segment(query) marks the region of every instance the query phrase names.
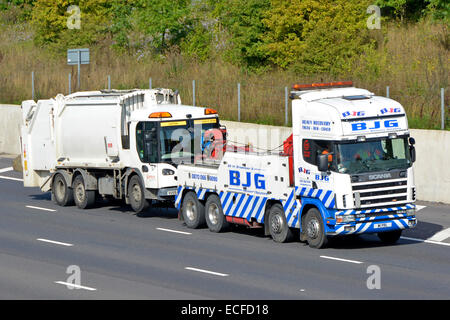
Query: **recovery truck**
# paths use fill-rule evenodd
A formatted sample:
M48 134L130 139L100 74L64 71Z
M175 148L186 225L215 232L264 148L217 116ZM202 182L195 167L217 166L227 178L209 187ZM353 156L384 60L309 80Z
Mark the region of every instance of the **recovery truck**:
M178 92L167 89L140 90L136 89L80 92L65 96L61 94L52 99L35 101L29 100L22 103L23 118L21 131L22 158L24 187L39 187L44 192L51 191L52 198L59 206L67 206L74 202L80 209L88 208L94 204L97 196L113 199L123 199L135 212L140 212L147 208L150 200L173 201L177 191L176 167L179 162L193 157L201 142L202 130L220 127L217 111L209 108L182 105ZM186 145L190 146L193 150L187 151ZM180 152L180 145L186 147Z
M296 233L313 248L323 248L331 237L358 234L376 233L382 242L394 243L400 238L402 230L415 227L417 223L414 204L416 195L412 165L415 160L414 138L410 137L405 109L397 102L384 97L376 96L367 90L354 87L352 82L333 82L308 85L294 85L291 93L292 105L292 134L284 143L282 152L234 152L227 150L218 158L196 164L185 164L178 167L178 189L175 204L179 211L179 217L189 228L198 228L205 224L214 232L219 232L236 223L253 228L264 228L265 235L270 235L276 243L290 241Z

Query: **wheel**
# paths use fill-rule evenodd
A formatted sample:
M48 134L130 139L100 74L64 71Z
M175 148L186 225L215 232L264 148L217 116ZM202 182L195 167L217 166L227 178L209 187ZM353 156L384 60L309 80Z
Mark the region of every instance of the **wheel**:
M304 223L302 228L306 235L306 239L308 243L311 248L322 248L326 246L328 241L327 237L324 230L324 226L320 212L315 208L310 208L305 216Z
M149 203L147 199L145 199L145 189L142 183L140 178L135 174L130 180L128 184L128 196L131 207L136 213L140 213L149 207Z
M190 191L184 196L182 206L182 214L184 221L189 228L195 229L204 226L205 222L205 207L198 199L194 192Z
M269 223L269 231L272 238L275 242L283 243L291 241L293 237L293 234L287 223L284 211L282 206L277 203L272 206L269 211L268 220L266 223Z
M377 234L380 240L384 243L388 244L392 244L396 243L399 239L402 233L402 230L394 230L396 231L382 232L381 232Z
M85 209L89 208L93 206L95 202L95 191L93 190L86 190L84 182L82 175L77 175L73 182L73 188L74 200L77 207L81 209Z
M230 228L230 223L226 219L225 215L223 213L222 205L218 196L212 193L207 199L205 206L206 222L208 227L210 231L218 233L226 230Z
M53 198L58 205L61 206L65 206L72 205L74 200L72 188L69 188L65 179L63 175L59 173L55 175L52 186L52 194Z

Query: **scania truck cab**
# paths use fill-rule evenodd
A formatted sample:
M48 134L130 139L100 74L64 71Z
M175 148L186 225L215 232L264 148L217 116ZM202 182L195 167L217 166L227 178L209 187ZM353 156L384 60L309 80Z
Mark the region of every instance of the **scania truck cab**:
M325 222L325 231L327 235L340 235L360 233L376 233L385 241L392 242L398 239L402 230L416 226L415 211L415 192L414 177L412 165L415 160L414 138L410 137L406 113L402 105L391 99L378 96L364 89L354 88L350 82L339 82L313 86L305 85L294 86L292 93L294 164L295 183L301 199L316 206L320 210ZM319 201L325 191L332 191L328 201ZM314 233L317 226L311 225Z

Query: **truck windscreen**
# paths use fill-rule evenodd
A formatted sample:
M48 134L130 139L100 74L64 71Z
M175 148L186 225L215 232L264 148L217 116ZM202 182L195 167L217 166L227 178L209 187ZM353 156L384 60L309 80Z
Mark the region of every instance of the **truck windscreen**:
M387 138L354 143L341 143L336 145L336 163L338 172L352 174L379 171L387 171L397 169L405 169L411 166L410 156L407 137L391 139Z
M210 118L208 119L194 119L174 121L150 122L140 122L137 126L136 138L138 153L142 162L152 163L163 162L173 163L174 164L192 162L195 155L203 153L203 137L206 130L219 128L219 123L217 118Z

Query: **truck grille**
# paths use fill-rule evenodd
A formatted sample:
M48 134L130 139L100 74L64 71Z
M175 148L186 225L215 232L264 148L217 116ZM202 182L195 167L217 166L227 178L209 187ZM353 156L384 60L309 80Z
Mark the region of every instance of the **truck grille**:
M381 182L380 181L364 182L356 183L352 184L353 195L356 207L360 207L362 208L394 205L407 202L407 179L385 180Z

